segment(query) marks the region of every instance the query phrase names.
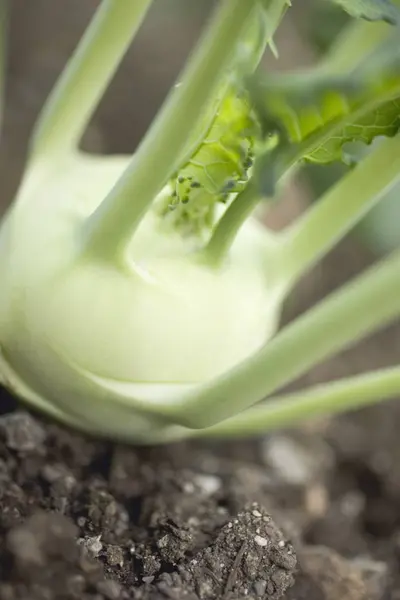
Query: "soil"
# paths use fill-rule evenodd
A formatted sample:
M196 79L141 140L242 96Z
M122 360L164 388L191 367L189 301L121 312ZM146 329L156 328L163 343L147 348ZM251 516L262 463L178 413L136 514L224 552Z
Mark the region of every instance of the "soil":
M398 427L400 407L394 403L294 432L282 432L253 441L218 444L182 443L165 447L140 449L92 440L26 412L3 392L0 430L0 600L165 600L279 600L394 600L400 597L399 557L400 547L400 488Z

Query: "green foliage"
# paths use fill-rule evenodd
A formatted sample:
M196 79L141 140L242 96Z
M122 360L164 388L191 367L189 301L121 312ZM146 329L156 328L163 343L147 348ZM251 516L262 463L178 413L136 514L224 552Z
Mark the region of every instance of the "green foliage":
M174 224L188 233L199 233L214 224L215 209L217 202L225 203L232 193L240 191L248 180L250 169L253 163L253 145L255 137L259 130L255 120L246 94L237 92L236 86L232 86L220 106L202 143L174 177L171 183L171 195L162 204L161 210L164 214L173 211Z
M339 5L352 16L358 18L362 18L371 21L377 21L382 20L391 24L400 24L400 12L398 8L394 6L390 0L329 0Z
M175 228L186 234L200 234L211 229L215 222L215 212L217 204L226 202L232 194L240 191L248 180L248 173L252 164L253 142L259 132L246 90L243 85L243 79L256 69L264 53L266 44L271 41L271 23L278 24L289 4L284 2L285 8L280 4L272 5L275 15L267 14L263 5L256 5L246 34L235 49L235 56L231 70L227 70L225 77L220 86L218 95L206 109L198 124L189 133L185 154L179 162L179 166L170 182L171 194L160 202L159 212L168 218Z
M231 71L227 71L225 80L221 84L218 96L206 109L202 118L190 134L185 152L177 170L170 181L171 193L166 199L162 198L158 212L167 217L174 227L186 234L201 234L205 231L210 231L215 223L216 208L220 203L224 204L235 194L242 191L248 181L253 163L254 146L261 133L258 121L251 105L248 93L243 83L247 76L255 71L268 44L273 53L275 52L272 36L290 5L290 0L275 2L271 0L262 0L256 5L247 33L236 48L236 54Z
M263 188L270 185L271 172L275 180L299 160L324 164L340 161L349 161L344 146L352 142L370 143L379 136L393 137L400 129L400 47L398 43L399 33L396 29L395 35L383 43L373 52L348 72L335 74L323 68L300 72L253 77L250 86L251 96L266 138L275 133L275 148L264 153L259 170L262 174Z
M323 66L301 72L266 75L258 73L250 76L248 91L242 86L243 74L252 73L260 58L260 40L268 38L267 26L264 19L254 22L249 34L240 73L233 76L222 101L213 107L214 117L207 116L209 127L199 136L197 145L192 145L192 153L187 155L171 182L171 195L162 203L161 212L169 217L178 228L188 233L200 233L205 230L210 230L215 222L215 208L220 203L226 203L232 194L243 190L253 172L257 173L263 196L272 196L277 181L292 166L300 161L321 164L328 164L341 161L350 165L355 159L345 150L348 143L359 142L368 145L379 136L393 137L400 129L400 62L399 29L361 61L350 61L352 67L341 73L333 73ZM353 15L370 20L384 20L394 24L399 10L391 2L370 0L366 2L353 2L349 10L348 2L338 2ZM256 160L256 170L252 168L255 155ZM270 3L266 0L260 3L266 6Z

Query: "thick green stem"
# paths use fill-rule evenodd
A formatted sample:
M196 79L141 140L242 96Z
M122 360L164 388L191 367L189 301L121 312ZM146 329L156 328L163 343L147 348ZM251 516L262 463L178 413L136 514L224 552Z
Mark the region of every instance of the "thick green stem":
M249 183L245 189L236 197L218 222L210 240L202 254L206 262L214 266L218 266L222 263L228 252L242 225L252 213L260 200L260 197L255 186Z
M385 140L366 158L335 185L292 226L282 234L282 248L278 259L282 276L294 282L336 245L364 216L400 179L400 134L394 138Z
M275 429L295 426L299 423L313 418L327 416L361 408L385 400L400 397L400 366L376 371L314 387L290 395L273 398L266 402L245 411L211 428L196 432L195 436L214 437L245 437L263 433Z
M54 153L59 154L73 150L78 143L91 117L125 53L139 28L153 0L103 0L77 48L47 101L36 126L32 141L33 159L44 154L50 159Z
M221 83L235 56L235 48L249 22L252 12L257 8L255 0L222 0L207 30L200 40L197 48L180 78L180 85L174 88L141 144L126 171L95 213L89 219L86 229L86 251L98 258L115 261L116 256L121 258L136 229L148 208L177 166L177 162L183 154L189 135L208 104L218 92Z
M286 327L257 353L226 374L195 391L170 409L170 413L180 424L197 429L213 425L251 406L304 373L312 367L400 316L400 252L399 250L329 296Z
M393 32L393 27L383 22L376 22L372 23L362 20L351 20L348 26L345 27L327 54L322 60L321 65L322 69L332 73L339 73L348 72L351 68L355 66L380 44L385 38Z

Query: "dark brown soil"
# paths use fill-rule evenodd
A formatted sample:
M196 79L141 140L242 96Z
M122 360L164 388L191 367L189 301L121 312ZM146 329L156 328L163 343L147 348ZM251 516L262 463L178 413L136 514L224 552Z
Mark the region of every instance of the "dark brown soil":
M141 451L89 441L51 425L45 425L24 412L18 411L4 416L1 421L2 440L1 519L2 544L0 597L24 599L65 598L202 598L280 598L293 581L296 564L295 550L280 531L263 504L254 499L263 497L268 480L262 468L253 466L254 474L259 480L257 494L246 492L249 462L220 458L211 449L175 446L167 449Z
M292 433L284 432L251 442L212 444L188 443L153 449L136 449L90 440L16 408L4 392L1 406L8 406L0 420L0 600L138 599L240 600L244 599L337 600L371 600L400 598L399 556L400 494L399 449L397 429L400 408L396 403L338 420L327 426Z

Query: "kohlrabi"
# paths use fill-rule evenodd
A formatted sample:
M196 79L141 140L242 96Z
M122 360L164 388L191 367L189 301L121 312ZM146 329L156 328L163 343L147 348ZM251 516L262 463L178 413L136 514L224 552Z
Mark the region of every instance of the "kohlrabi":
M281 305L299 278L352 228L400 178L400 58L399 9L386 0L337 1L355 15L381 23L356 22L319 66L306 72L267 75L257 67L267 46L274 50L272 37L289 6L289 0L221 0L179 79L133 157L87 155L78 149L80 138L107 85L150 6L151 0L104 0L46 104L33 133L28 161L18 194L3 221L0 236L0 367L3 383L30 404L71 425L93 433L140 443L162 442L192 436L248 434L292 423L312 415L337 412L400 393L400 366L254 405L322 360L400 316L400 252L392 254L278 332ZM253 212L261 200L274 198L281 181L306 161L325 163L345 158L347 141L370 142L380 135L387 138L286 231L274 235L258 222Z

